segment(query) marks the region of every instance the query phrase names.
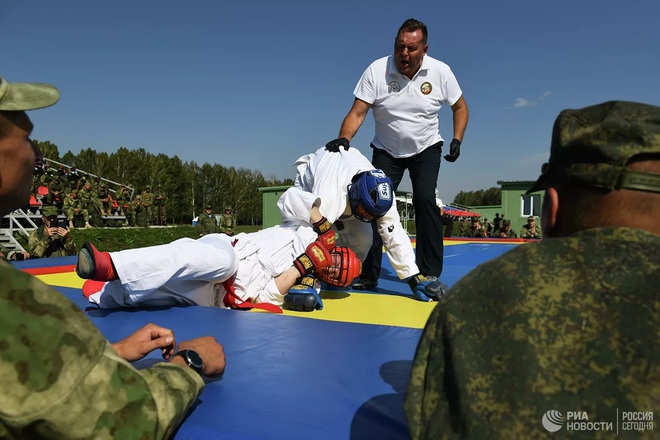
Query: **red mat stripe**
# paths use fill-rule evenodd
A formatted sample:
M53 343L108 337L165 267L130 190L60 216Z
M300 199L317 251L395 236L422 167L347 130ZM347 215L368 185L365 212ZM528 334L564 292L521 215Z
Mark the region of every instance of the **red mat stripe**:
M75 269L76 265L66 265L64 266L58 266L35 268L25 268L20 270L33 275L42 275L58 273L62 273L73 272Z

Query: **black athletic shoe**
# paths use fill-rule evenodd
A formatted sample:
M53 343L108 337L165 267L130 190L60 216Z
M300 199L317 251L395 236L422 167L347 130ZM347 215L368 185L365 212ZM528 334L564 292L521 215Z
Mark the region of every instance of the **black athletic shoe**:
M377 281L373 281L366 279L359 279L358 281L352 284L352 288L356 290L369 290L373 289L377 287L378 283Z

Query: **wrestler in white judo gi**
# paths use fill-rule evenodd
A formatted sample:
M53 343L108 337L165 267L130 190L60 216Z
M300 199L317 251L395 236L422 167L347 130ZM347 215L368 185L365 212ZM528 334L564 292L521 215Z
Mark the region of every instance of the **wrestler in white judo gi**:
M373 233L369 222L376 221L389 260L398 277L407 280L416 298L423 301L437 300L444 295L448 288L434 277L423 277L415 261L415 254L410 239L402 226L394 199L391 181L381 170L376 170L368 159L356 148L341 149L334 153L322 147L313 153L302 156L295 163L297 172L293 187L284 192L278 201L283 221L289 223L308 224L312 208L316 206L338 234L337 244L351 248L362 261L371 247ZM362 200L361 206L354 204L351 200Z
M321 280L336 285L347 285L359 274L360 262L355 255L339 248L328 251L321 243L318 232L311 225L286 224L247 234L243 233L230 237L225 234L209 234L197 239L183 238L168 244L109 253L99 251L88 242L80 252L76 270L80 277L97 281L83 286L83 295L101 308L122 308L126 307L195 305L221 307L237 307L244 303L282 305L285 297L304 275L311 275L322 270ZM315 296L312 309L322 308L319 280L291 293ZM310 220L321 219L320 212L316 209L310 213ZM340 284L337 277L341 272L345 278ZM340 251L344 256L338 262L336 256ZM333 244L334 249L334 232L331 232Z

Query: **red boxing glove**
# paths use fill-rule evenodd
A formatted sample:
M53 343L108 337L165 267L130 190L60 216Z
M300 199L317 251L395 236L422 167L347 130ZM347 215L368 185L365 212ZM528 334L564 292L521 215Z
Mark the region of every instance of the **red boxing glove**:
M335 247L336 243L336 237L335 233L332 228L332 226L326 217L322 217L319 221L313 224L313 229L318 235L318 240L329 252Z
M299 272L301 276L311 274L318 270L328 267L332 263L332 258L329 252L321 242L317 240L306 247L306 251L294 260L294 265Z

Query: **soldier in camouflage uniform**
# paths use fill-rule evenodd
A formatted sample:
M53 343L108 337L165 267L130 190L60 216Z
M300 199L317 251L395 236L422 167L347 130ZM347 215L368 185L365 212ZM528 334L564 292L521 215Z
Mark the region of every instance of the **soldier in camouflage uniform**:
M150 185L147 185L142 193L141 198L141 207L144 211L146 218L146 225L144 225L148 227L151 225L153 216L153 209L154 195Z
M28 238L28 252L31 257L44 258L62 256L72 256L77 254L77 249L72 239L69 228L58 227L58 211L56 207L52 206L45 206L42 211L42 225L37 229L31 232Z
M67 189L66 183L63 178L59 175L54 175L49 185L48 190L48 194L45 199L44 205L51 205L55 206L59 209L62 209L65 196Z
M216 217L212 213L212 208L209 204L204 207L204 212L198 216L196 227L197 232L200 238L201 237L208 234L216 233L218 227Z
M0 438L151 438L158 439L171 437L205 385L200 375L219 376L225 369L225 359L222 347L211 336L180 342L177 348L195 350L204 360L199 373L188 366L183 356L173 353L177 343L171 330L150 323L122 341L111 345L78 307L58 292L29 274L14 269L8 263L0 261L0 423ZM0 161L0 217L25 204L29 196L30 175L35 159L36 152L28 140L32 125L24 110L46 107L55 103L60 95L53 86L42 84L10 84L0 77L0 157L11 157L12 161ZM139 360L155 349L161 350L164 358L170 361L137 371L129 362Z
M523 225L520 232L520 238L531 239L542 239L542 233L541 229L536 223L535 216L529 216L527 220L527 224Z
M89 219L89 223L93 226L98 227L103 226L102 211L102 205L97 192L93 187L93 182L91 179L87 179L84 184L83 188L78 193L78 198L83 208L87 210Z
M139 193L138 195L136 195L132 204L132 221L134 226L145 227L147 226L146 214L146 210L143 205L142 197Z
M223 215L221 216L220 223L218 227L219 232L224 233L230 236L234 236L234 229L236 225L236 219L232 213L231 207L225 207Z
M166 200L163 191L162 186L158 185L157 189L154 195L153 209L154 213L154 223L161 226L166 224L166 211L165 202Z
M564 422L568 411L584 411L590 422L612 422L612 429L618 429L618 413L630 411L657 412L660 408L660 346L657 339L660 326L660 223L660 107L628 102L614 101L578 110L564 110L557 118L553 131L550 159L530 193L545 189L542 217L544 239L518 247L479 266L453 286L431 314L417 349L405 404L412 439L472 438L481 439L502 438L527 439L571 437L614 438L617 431L548 432L541 420L549 410L558 411ZM624 437L657 438L656 431L625 431ZM634 205L645 209L625 209Z
M125 216L127 223L132 226L134 225L133 220L133 213L132 202L130 197L130 193L127 189L123 189L118 197L117 201L119 208L120 215Z
M113 209L113 199L105 183L101 182L99 185L98 200L99 198L101 209L101 216L108 216L112 215Z
M83 222L85 228L91 227L89 221L89 217L87 209L83 207L83 203L78 197L79 191L74 188L64 201L63 211L67 218L69 224L69 228L72 229Z
M494 236L496 238L517 238L517 236L516 232L512 229L511 228L511 223L509 219L506 219L502 220L502 227L497 231L496 232Z
M465 231L465 236L471 238L485 238L486 236L484 229L483 229L479 220L476 216L471 219L471 226Z
M81 178L80 174L78 172L77 168L74 166L72 166L67 174L67 176L68 186L70 190L75 189L80 189L79 183Z

